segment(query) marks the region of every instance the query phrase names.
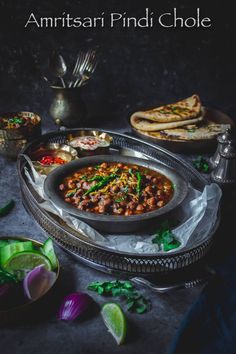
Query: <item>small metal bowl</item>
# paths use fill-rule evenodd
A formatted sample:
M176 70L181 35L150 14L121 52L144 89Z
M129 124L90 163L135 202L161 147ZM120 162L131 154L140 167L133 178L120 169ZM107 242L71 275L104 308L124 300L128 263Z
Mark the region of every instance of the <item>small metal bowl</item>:
M56 280L52 287L47 290L41 297L36 300L32 301L28 301L27 303L4 310L0 310L0 326L8 324L13 324L21 322L21 323L25 320L32 318L34 312L40 305L44 304L45 298L47 302L50 295L53 295L54 289L56 288L56 284L58 280L60 272L60 264L57 258L57 269L55 270L56 276ZM36 247L40 247L44 244L30 238L14 236L10 236L8 237L0 237L1 240L7 240L11 239L23 241L32 241Z
M36 138L41 135L41 118L36 114L32 112L10 112L6 113L0 113L0 119L5 118L20 117L18 118L25 117L30 118L33 124L28 126L22 126L18 128L0 128L0 154L10 158L16 158L20 151L26 146L28 142Z
M33 161L32 162L37 172L47 175L53 170L61 165L59 164L45 165L39 162L39 161L42 157L47 156L59 157L63 159L67 163L77 158L77 153L76 149L75 149L70 146L65 144L52 143L44 146L43 145L40 147L30 155L30 157Z
M109 149L113 139L110 135L104 132L94 131L96 130L92 130L90 131L80 131L75 133L77 134L71 134L67 137L68 141L68 144L77 150L79 156L83 157L87 156L100 155L108 154L109 153ZM76 146L76 140L82 137L93 137L105 142L107 146L100 146L92 150L86 150Z
M186 196L188 191L188 184L184 178L176 171L169 167L164 166L163 164L152 161L131 157L108 155L98 155L100 156L86 157L76 161L73 161L66 165L60 167L55 170L45 179L44 190L48 198L56 205L70 214L82 220L96 229L106 232L113 233L127 233L150 229L150 227L159 217L169 213L179 206ZM139 215L123 216L115 216L111 215L97 214L90 212L82 211L64 201L60 194L59 187L63 180L63 179L82 168L99 164L103 162L118 162L138 165L161 173L171 180L175 187L173 197L166 205L159 209Z

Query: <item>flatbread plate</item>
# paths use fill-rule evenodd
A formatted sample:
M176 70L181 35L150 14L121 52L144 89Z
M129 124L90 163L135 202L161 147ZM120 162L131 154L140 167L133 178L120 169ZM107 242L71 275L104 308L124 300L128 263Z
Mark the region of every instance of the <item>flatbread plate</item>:
M184 130L180 128L179 130L175 129L171 135L171 129L169 129L169 135L166 135L157 131L151 131L147 132L134 128L130 123L130 117L129 120L129 124L134 134L139 137L146 141L157 144L174 152L192 153L195 152L205 152L210 151L216 148L217 144L217 140L213 133L212 134L213 138L209 132L207 139L205 138L201 139L201 128L199 128L199 135L198 140L189 140L185 138ZM233 127L234 123L232 119L226 114L218 110L213 109L205 107L203 107L204 113L204 121L209 121L211 126L214 126L214 123L221 124L229 125ZM175 138L175 134L179 134L179 138ZM180 138L182 133L182 139Z

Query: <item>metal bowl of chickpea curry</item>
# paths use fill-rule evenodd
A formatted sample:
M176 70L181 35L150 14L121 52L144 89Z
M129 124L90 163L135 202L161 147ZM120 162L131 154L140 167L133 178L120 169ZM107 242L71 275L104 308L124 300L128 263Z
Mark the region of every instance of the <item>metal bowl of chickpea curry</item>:
M188 189L188 185L184 178L177 172L171 168L167 167L160 163L131 157L127 157L107 155L100 155L98 156L88 157L78 160L73 161L58 168L49 174L45 181L44 187L46 195L54 204L98 230L111 233L129 233L135 231L147 230L159 218L169 213L179 206L186 196Z

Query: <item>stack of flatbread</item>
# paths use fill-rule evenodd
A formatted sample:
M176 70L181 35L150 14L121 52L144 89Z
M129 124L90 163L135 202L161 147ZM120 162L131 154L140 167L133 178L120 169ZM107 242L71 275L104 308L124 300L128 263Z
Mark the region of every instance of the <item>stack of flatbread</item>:
M194 140L213 139L220 133L221 133L231 126L227 124L220 124L209 120L204 117L205 113L198 95L195 94L190 97L177 102L146 111L135 112L131 117L130 120L132 127L142 134L159 139L172 140Z

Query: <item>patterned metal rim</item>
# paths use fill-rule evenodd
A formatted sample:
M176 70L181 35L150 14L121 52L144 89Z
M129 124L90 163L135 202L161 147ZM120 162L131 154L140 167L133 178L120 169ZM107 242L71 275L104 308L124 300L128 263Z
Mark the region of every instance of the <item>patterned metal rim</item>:
M76 255L86 262L95 267L101 265L105 270L139 274L150 274L170 271L180 269L196 262L206 254L212 243L212 238L218 226L219 218L212 233L204 242L189 250L180 252L177 254L171 254L157 256L151 255L125 254L112 250L106 249L90 242L73 230L59 223L56 219L40 208L39 202L29 189L22 173L23 169L22 161L18 160L18 168L20 179L21 188L25 206L34 217L41 227L55 239L62 247ZM122 134L108 132L116 138L114 143L118 143L120 139L134 143L146 147L145 151L147 155L147 148L152 148L162 154L169 155L169 159L177 160L177 164L181 167L181 158L175 156L171 153L162 148L153 147L152 145L139 140L128 137ZM201 190L206 185L207 181L193 169L192 178ZM54 139L68 134L68 132L50 133L43 136L43 140ZM32 143L25 149L24 153L27 153L28 149L42 140L38 139ZM184 168L191 172L192 167L183 161ZM151 157L150 150L147 156Z

